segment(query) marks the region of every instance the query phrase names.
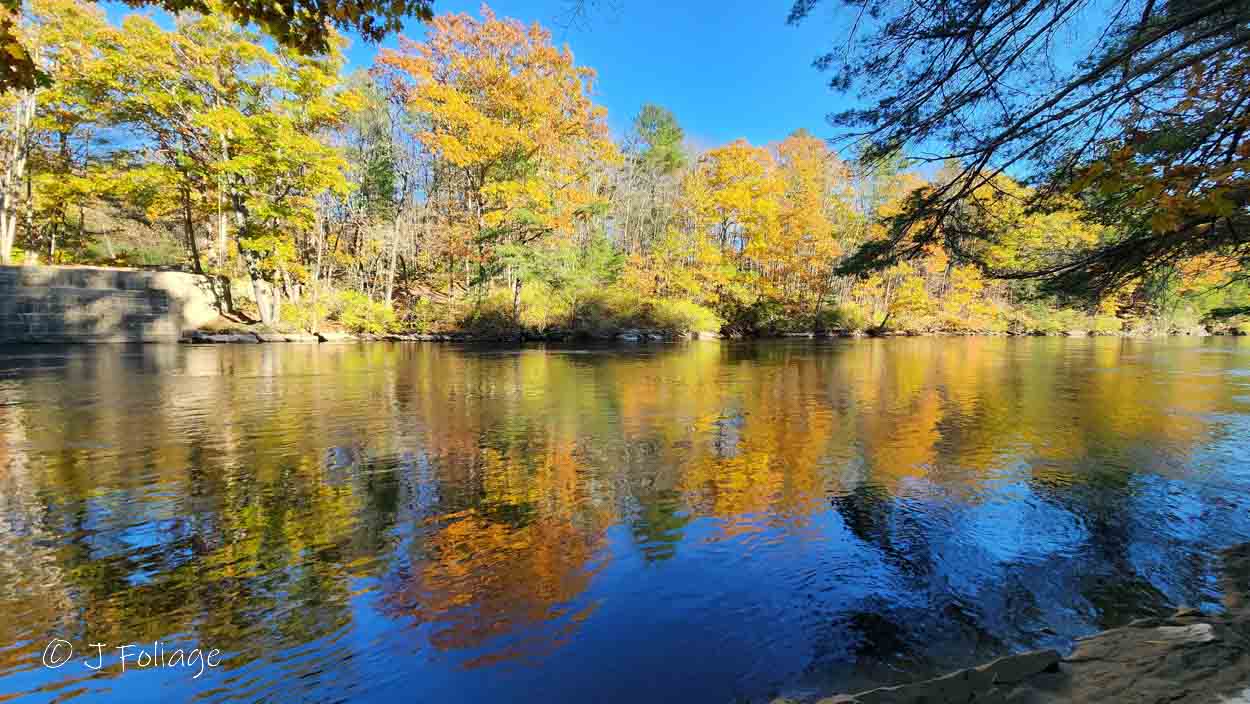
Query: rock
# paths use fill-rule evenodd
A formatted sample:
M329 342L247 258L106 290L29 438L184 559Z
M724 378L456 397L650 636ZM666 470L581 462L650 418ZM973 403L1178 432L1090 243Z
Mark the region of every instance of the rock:
M656 332L652 332L647 334L648 340L656 342L661 342L667 339L665 335Z
M350 342L355 341L356 338L346 333L330 331L331 332L319 332L316 334L320 342L326 343L329 342Z
M902 686L896 686L894 687L884 687L871 690L855 695L852 701L862 704L912 704L912 700Z
M316 343L320 341L317 336L309 333L288 333L283 336L287 342L294 343Z
M994 683L999 684L1012 684L1020 682L1034 675L1044 672L1052 672L1057 669L1061 658L1057 651L1050 649L1023 653L1004 657L976 669L991 676Z
M240 344L255 343L260 341L253 335L249 334L219 333L207 333L199 337L197 341L201 341L216 344L229 344L236 343Z
M642 333L637 330L623 330L615 336L617 340L625 342L639 342L642 338Z
M214 342L212 334L200 330L196 330L191 332L183 338L183 342L188 342L196 344L210 344Z
M1068 330L1063 333L1064 336L1073 337L1085 337L1089 335L1089 332L1084 330Z
M267 343L283 343L287 342L287 336L282 334L263 332L258 332L254 335L262 342Z
M981 667L907 685L877 688L866 692L821 700L818 704L946 704L956 702L968 704L1164 704L1209 704L1216 702L1250 701L1250 616L1250 542L1226 550L1220 587L1226 594L1226 612L1214 614L1183 607L1169 618L1143 618L1124 626L1077 639L1075 650L1062 661L1054 650L1035 651L1001 658Z
M1202 623L1189 626L1165 626L1154 629L1147 641L1159 644L1176 645L1194 643L1206 643L1218 640L1212 625L1208 623Z

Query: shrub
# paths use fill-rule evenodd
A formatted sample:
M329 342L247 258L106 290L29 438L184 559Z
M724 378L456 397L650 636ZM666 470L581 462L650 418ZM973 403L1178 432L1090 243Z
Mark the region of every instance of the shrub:
M437 303L427 298L419 298L410 301L398 311L399 318L397 326L407 332L423 333L433 331L440 331L452 327L456 317L456 311L452 305L444 303Z
M714 332L721 328L721 321L712 310L690 301L671 299L653 299L649 304L651 321L648 327L675 334L681 334L695 332Z
M862 306L853 302L848 302L822 308L815 314L814 327L819 331L832 331L861 332L870 327L868 311Z
M616 286L582 296L575 306L563 312L563 326L571 331L595 337L604 337L623 329L648 329L676 335L694 332L718 331L723 323L712 310L691 301L676 299L645 298L623 287Z
M511 291L497 290L487 295L466 311L457 323L459 329L475 337L486 339L513 339L519 331L513 319Z
M281 307L281 319L282 325L297 330L308 332L313 330L314 323L326 319L329 312L329 306L323 301L319 301L315 307L309 299L296 304L290 303L283 303Z
M1098 334L1109 335L1118 333L1122 330L1123 322L1117 317L1113 315L1102 314L1094 317L1091 324L1091 331Z
M352 332L359 334L382 334L396 327L396 318L394 310L387 304L373 300L361 293L354 291L345 291L338 294L336 303L330 317Z
M1059 309L1051 308L1042 303L1033 303L1016 310L1009 320L1009 326L1012 331L1047 334L1055 334L1073 330L1090 330L1094 327L1091 317L1077 310L1065 308Z
M569 330L595 337L605 336L624 328L639 327L645 317L642 298L629 291L617 287L613 287L584 295L571 310L565 324Z
M539 332L545 332L549 329L566 326L572 314L571 303L545 283L535 282L524 285L521 290L520 322L523 329ZM511 313L511 295L507 299L508 312Z

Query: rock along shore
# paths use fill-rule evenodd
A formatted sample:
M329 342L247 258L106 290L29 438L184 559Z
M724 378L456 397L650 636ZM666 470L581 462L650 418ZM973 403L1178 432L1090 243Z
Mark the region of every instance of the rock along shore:
M1064 657L1054 650L1035 651L1003 657L988 664L920 682L819 699L817 704L1096 704L1136 704L1250 702L1250 542L1225 551L1222 582L1226 611L1218 615L1182 608L1170 617L1140 619L1127 625L1079 639L1071 653ZM798 704L798 700L780 698L772 704Z
M285 333L236 329L219 331L197 330L185 333L180 342L195 344L243 344L297 342L451 342L474 343L559 342L614 342L632 344L703 339L740 338L736 336L707 332L676 334L655 330L629 329L596 335L577 334L559 331L542 334L524 334L520 338L503 336L490 337L461 333L358 335L339 331L311 333ZM744 338L749 339L815 339L885 337L1082 337L1093 336L1081 330L1058 333L945 332L893 332L873 333L836 331L824 333L794 333ZM1228 331L1160 334L1131 334L1097 335L1136 339L1189 336L1239 336L1245 333L1235 328Z

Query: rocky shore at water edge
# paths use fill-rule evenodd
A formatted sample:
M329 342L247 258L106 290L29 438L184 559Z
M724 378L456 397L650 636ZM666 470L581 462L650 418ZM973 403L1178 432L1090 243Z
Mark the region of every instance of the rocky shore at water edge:
M524 333L521 337L485 337L465 333L357 335L341 331L327 331L315 333L288 333L238 328L221 330L195 330L184 335L180 342L192 344L215 344L385 342L471 342L483 343L548 342L574 342L578 341L636 343L672 342L684 340L734 338L713 332L674 334L658 330L630 329L597 335L577 335L561 331L539 334ZM753 339L816 339L882 337L955 337L978 336L1013 337L1084 337L1096 336L1082 329L1057 333L947 332L894 332L872 333L855 332L791 333ZM1101 334L1095 335L1140 339L1183 336L1197 337L1216 336L1245 336L1247 331L1236 327L1214 333L1200 328L1192 331L1158 334L1117 333L1113 335Z
M822 698L778 698L772 704L1068 704L1250 704L1250 543L1225 551L1222 584L1226 611L1214 615L1183 607L1170 617L1140 619L1127 625L1079 639L1066 657L1051 649L1006 656L988 664L920 682Z

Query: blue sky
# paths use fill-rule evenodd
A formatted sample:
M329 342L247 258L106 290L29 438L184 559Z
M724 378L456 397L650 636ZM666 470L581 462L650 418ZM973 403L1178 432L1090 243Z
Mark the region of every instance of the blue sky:
M672 109L695 147L709 147L743 137L758 145L776 141L802 126L822 138L834 135L824 116L846 105L848 100L827 88L827 76L810 66L813 58L846 35L837 33L838 3L830 0L797 28L784 23L791 4L788 0L737 0L705 1L607 0L592 8L589 17L570 27L568 0L497 0L489 4L496 15L544 24L553 31L555 41L570 46L578 62L598 71L596 102L607 107L613 132L620 135L642 104L652 102ZM353 68L370 66L378 47L355 40L348 53ZM435 0L436 12L468 12L476 16L482 3L474 0ZM422 24L413 22L403 34L417 40L425 33ZM394 46L394 38L387 39L381 46Z

